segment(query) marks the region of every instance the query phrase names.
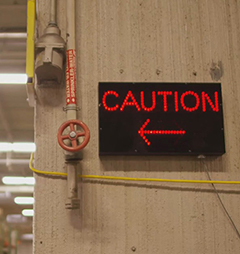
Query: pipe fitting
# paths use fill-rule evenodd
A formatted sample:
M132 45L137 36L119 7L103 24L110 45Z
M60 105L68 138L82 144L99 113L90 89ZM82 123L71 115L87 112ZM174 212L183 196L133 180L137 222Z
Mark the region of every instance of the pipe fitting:
M77 198L69 198L66 200L65 207L65 208L70 210L79 209L80 205L80 200Z

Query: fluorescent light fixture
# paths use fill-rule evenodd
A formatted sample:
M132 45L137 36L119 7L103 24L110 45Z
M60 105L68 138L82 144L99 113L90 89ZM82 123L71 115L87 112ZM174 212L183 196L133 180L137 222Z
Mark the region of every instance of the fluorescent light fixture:
M17 193L17 194L20 193L26 193L30 195L34 192L34 186L26 185L20 185L22 186L17 185L13 186L15 185L0 185L0 193L2 192Z
M32 241L33 239L33 234L24 234L21 236L21 240L27 240Z
M7 185L24 185L25 183L25 177L6 177L8 176L2 178L2 182Z
M8 152L12 151L12 143L1 142L0 145L0 152Z
M34 210L32 209L24 209L23 211L22 209L22 214L23 216L32 217L34 214Z
M33 177L25 177L25 184L28 185L35 185L35 178Z
M28 77L27 74L22 74L12 73L6 74L0 73L0 84L27 84Z
M2 178L2 182L7 185L34 185L35 183L35 178L33 177L14 177L6 176Z
M9 214L11 215L7 215L6 220L8 223L23 223L27 222L27 218L23 216L20 214Z
M15 152L35 152L36 148L36 147L35 143L13 143L12 146L12 150Z
M10 151L22 153L31 153L36 151L36 147L35 143L29 142L22 142L12 143L0 142L0 152L10 152Z
M32 197L16 197L14 200L15 203L19 205L33 205L34 203L34 198Z
M27 33L0 33L0 38L3 39L22 39L27 38Z

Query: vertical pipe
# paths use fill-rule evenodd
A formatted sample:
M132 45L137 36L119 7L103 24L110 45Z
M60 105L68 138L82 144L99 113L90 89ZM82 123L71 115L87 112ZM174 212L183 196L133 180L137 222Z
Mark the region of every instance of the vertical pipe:
M68 198L76 198L77 196L77 181L76 179L77 175L76 164L71 163L70 165L68 162L67 167L67 171L69 175L68 190Z
M66 100L67 108L66 106L67 112L67 120L74 119L76 119L76 103L77 105L76 96L76 85L77 81L76 76L76 51L75 30L75 0L68 0L67 3L67 29L66 27L67 33L67 58L66 79Z
M75 33L75 0L68 0L67 3L67 37L67 50L70 49L76 50Z
M66 188L68 189L67 196L66 208L69 209L78 209L79 207L80 200L78 199L78 195L77 170L78 163L70 162L72 163L67 163L67 172L68 176L67 183L68 187Z
M76 86L77 81L76 74L76 52L75 29L75 0L67 0L67 25L66 29L67 35L67 49L66 56L67 54L66 67L66 100L67 120L76 119L77 115ZM68 185L68 195L66 205L66 209L75 209L79 208L80 202L78 198L77 172L79 156L81 154L76 154L76 162L67 162L67 169L68 175L67 179ZM68 154L66 151L65 156L67 159Z
M51 3L50 14L50 20L49 24L54 25L56 25L56 0L51 0L51 1L50 5Z

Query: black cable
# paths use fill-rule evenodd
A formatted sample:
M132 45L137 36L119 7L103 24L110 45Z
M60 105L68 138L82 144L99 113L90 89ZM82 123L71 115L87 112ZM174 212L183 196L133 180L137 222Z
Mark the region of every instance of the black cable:
M239 231L236 226L234 222L226 208L214 184L212 182L211 184L218 199L224 211L232 225L239 239L240 239L240 235ZM203 161L202 161L204 166L205 166L204 168L208 178L211 181L212 180L208 171L208 169L207 164Z

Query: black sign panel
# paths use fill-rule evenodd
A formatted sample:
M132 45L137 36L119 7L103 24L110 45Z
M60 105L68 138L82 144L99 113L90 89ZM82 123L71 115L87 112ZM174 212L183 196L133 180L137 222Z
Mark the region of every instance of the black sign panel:
M212 83L99 83L99 155L158 155L163 154L168 155L220 155L225 153L221 84Z

